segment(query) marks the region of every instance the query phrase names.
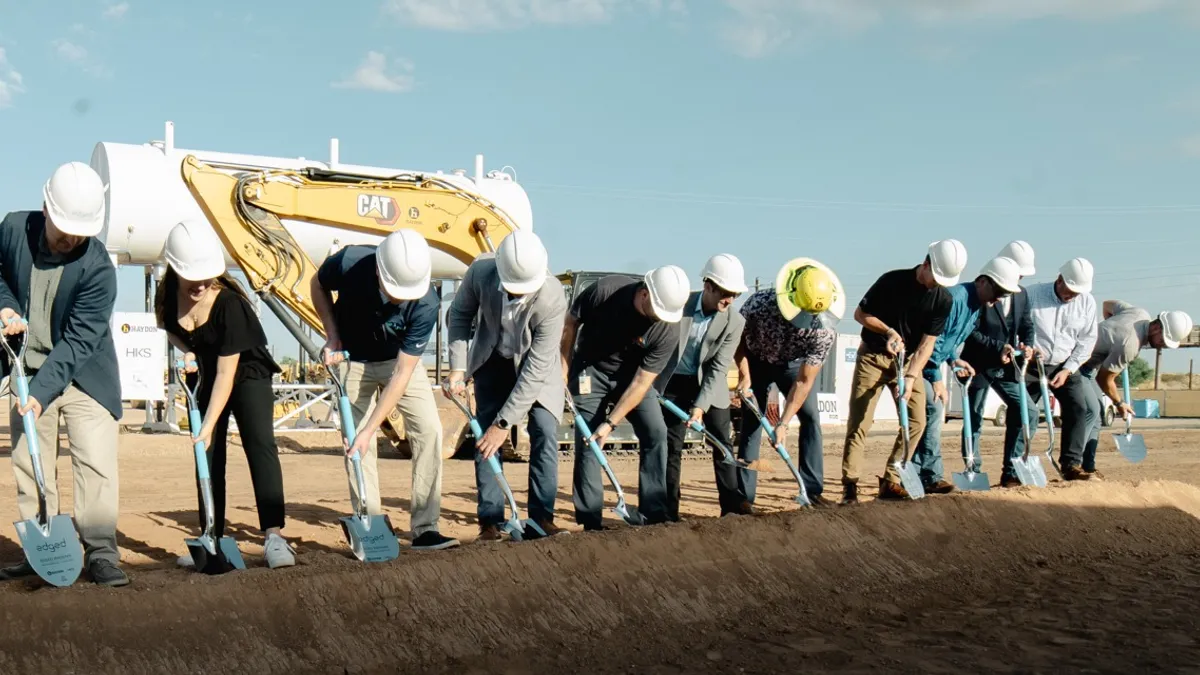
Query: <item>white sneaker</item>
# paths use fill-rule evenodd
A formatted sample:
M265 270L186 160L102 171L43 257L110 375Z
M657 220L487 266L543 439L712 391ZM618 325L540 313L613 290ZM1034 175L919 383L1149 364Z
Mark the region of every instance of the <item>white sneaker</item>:
M295 564L294 551L282 536L271 532L266 538L264 546L265 557L268 565L272 569L280 567L292 566Z
M179 567L188 568L194 567L194 561L191 555L189 554L178 557L176 562Z

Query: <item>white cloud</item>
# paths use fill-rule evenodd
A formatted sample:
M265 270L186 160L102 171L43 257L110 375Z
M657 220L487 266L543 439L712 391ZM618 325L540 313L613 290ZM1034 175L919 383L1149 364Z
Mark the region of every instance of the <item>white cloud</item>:
M393 64L400 72L389 73L387 58L382 52L369 51L363 61L349 78L332 84L334 88L349 88L391 93L411 91L415 83L413 72L415 68L411 62L403 59L393 60Z
M0 46L0 109L11 107L15 96L25 91L22 76L9 62L4 48Z
M1182 139L1179 144L1179 148L1186 156L1200 158L1200 134Z
M721 29L723 36L741 36L740 40L726 40L735 51L745 56L761 56L791 40L815 37L833 32L858 32L887 21L895 19L930 25L943 25L954 22L1005 21L1023 21L1047 18L1059 18L1075 20L1102 20L1165 10L1190 10L1195 0L722 0L731 15ZM788 39L770 39L764 36L777 36L788 34Z
M421 27L450 31L488 31L517 29L536 24L565 26L602 23L611 20L619 10L627 9L671 12L681 14L686 12L686 0L385 0L382 9L404 23Z
M127 13L130 8L130 2L119 2L121 3L110 5L108 6L103 13L104 18L116 19L120 19Z
M58 38L52 41L55 52L60 58L81 68L85 73L95 76L107 76L109 73L107 69L93 60L86 48L78 44L62 38Z

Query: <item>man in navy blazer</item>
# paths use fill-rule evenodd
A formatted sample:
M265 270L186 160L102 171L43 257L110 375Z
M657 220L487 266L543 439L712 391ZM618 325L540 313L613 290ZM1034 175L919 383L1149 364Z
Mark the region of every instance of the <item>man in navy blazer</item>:
M116 532L118 513L118 422L122 414L118 365L110 325L117 289L115 269L102 242L97 239L105 220L105 187L97 173L84 163L72 162L60 166L45 184L42 210L10 212L0 224L0 320L5 340L24 331L27 343L24 367L30 379L28 404L22 408L18 400L10 413L12 457L21 520L37 517L37 490L22 420L26 411L34 412L46 484L48 513L57 515L59 507L56 484L59 416L65 419L74 474L74 514L84 548L86 572L96 584L124 587L130 580L120 568ZM0 570L0 580L34 575L27 561ZM2 365L6 374L14 371L5 354Z

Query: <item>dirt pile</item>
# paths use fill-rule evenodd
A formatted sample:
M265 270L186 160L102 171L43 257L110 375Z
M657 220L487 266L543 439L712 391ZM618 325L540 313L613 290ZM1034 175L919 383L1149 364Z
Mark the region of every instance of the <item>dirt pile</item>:
M798 669L921 672L1032 672L1062 668L1162 672L1200 662L1200 489L1173 481L1132 484L1107 483L936 497L913 503L874 503L851 508L720 519L564 537L520 544L477 544L446 552L404 555L395 563L370 567L334 553L307 555L300 566L284 571L253 570L217 577L143 574L129 589L5 587L0 597L0 673L120 673L128 675L207 672L273 674L440 672L481 673L588 672L592 673L783 672Z

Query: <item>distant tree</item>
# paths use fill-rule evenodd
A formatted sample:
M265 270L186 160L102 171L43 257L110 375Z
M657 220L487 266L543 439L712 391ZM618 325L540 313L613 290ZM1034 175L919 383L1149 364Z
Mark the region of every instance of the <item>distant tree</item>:
M279 361L280 366L289 366L296 363L295 359L289 356L283 356Z
M1128 367L1130 388L1135 388L1145 382L1152 380L1154 376L1154 369L1145 361L1139 357L1130 363Z

